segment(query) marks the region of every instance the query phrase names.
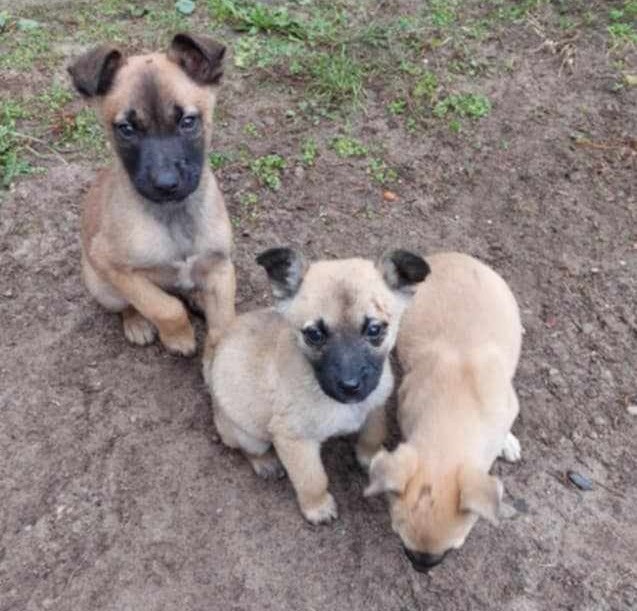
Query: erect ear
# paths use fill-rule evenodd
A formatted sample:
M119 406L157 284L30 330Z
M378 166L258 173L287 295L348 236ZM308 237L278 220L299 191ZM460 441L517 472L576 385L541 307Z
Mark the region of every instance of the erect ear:
M278 301L283 301L289 299L295 295L301 285L305 271L305 264L303 256L290 248L272 248L258 255L256 259L257 264L265 268L270 281L274 298Z
M84 97L92 97L106 94L111 87L116 73L123 62L123 56L119 50L109 45L103 45L85 53L78 58L67 68L75 87Z
M225 46L208 37L192 35L185 33L181 33L174 36L167 54L168 59L176 63L195 81L201 84L210 85L218 83L223 74L222 62L226 50Z
M372 460L370 467L370 483L363 493L367 497L386 492L391 492L402 494L411 478L416 474L418 459L416 450L408 444L402 443L391 453L383 449L378 452Z
M488 520L493 524L497 524L500 507L503 494L503 485L499 479L471 467L462 467L459 475L460 497L460 510L472 512Z
M383 255L378 266L386 283L392 290L399 291L409 294L415 292L415 285L423 281L430 272L429 266L424 259L420 256L404 250L395 250Z

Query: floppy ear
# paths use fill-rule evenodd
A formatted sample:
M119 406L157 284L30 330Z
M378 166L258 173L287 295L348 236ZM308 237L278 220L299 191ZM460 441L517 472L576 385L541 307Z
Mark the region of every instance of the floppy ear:
M272 248L258 255L256 259L257 264L265 268L271 284L273 295L276 301L283 301L289 299L295 295L301 285L305 271L305 264L303 256L290 248Z
M500 507L503 494L503 486L500 480L495 477L471 468L465 467L461 469L459 476L460 494L460 510L472 512L486 519L492 523L497 524Z
M222 62L226 50L225 46L208 37L181 33L174 36L167 54L168 59L179 65L193 80L201 84L210 85L218 83L223 74Z
M102 45L84 54L78 58L68 67L68 71L72 78L73 84L80 94L86 97L105 95L112 85L116 73L123 62L123 56L119 50L109 45Z
M400 494L404 492L409 481L416 473L418 457L415 449L406 443L402 443L391 453L383 449L378 452L372 460L370 467L370 483L363 493L367 497L386 492L392 492Z
M395 250L383 255L378 266L386 283L392 290L410 294L415 291L415 285L423 281L430 272L429 266L424 259L420 256L404 250Z

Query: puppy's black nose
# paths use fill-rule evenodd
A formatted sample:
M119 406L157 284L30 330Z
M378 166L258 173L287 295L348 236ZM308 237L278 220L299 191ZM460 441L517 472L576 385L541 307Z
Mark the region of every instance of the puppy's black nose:
M153 184L154 188L163 193L167 194L171 194L175 192L179 185L179 177L176 170L168 169L157 172L153 177Z
M447 554L447 552L440 554L433 554L413 551L408 548L403 546L404 552L412 564L413 568L419 572L425 573L435 566L441 563Z
M360 390L361 386L361 379L356 377L347 378L339 380L338 384L340 389L345 395L349 396L353 396Z

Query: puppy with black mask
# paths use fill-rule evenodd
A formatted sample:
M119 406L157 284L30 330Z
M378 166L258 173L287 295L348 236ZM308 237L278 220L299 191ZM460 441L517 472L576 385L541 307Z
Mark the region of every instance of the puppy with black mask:
M166 52L126 57L115 47L103 45L81 56L68 68L77 91L95 104L115 157L112 165L98 176L83 205L81 234L83 278L90 293L103 307L122 314L125 338L140 346L152 342L157 332L168 351L190 356L196 349L194 332L183 304L174 294L189 294L205 313L208 325L207 348L211 350L234 317L235 276L230 257L232 242L231 229L224 201L206 159L212 133L212 116L216 98L216 87L222 75L224 46L206 37L177 34Z
M404 251L395 251L384 256L377 265L366 259L320 261L307 265L300 255L286 247L263 252L256 260L268 273L277 309L262 309L239 316L218 345L213 359L204 359L204 375L212 393L215 425L224 443L243 452L257 474L266 477L282 475L284 467L293 483L302 514L312 523L326 522L337 516L336 504L328 489L328 481L320 456L321 444L330 437L361 431L356 449L357 457L362 466L367 466L385 438L384 405L393 388L393 377L388 357L394 345L402 312L411 294L428 273L428 266L420 257Z

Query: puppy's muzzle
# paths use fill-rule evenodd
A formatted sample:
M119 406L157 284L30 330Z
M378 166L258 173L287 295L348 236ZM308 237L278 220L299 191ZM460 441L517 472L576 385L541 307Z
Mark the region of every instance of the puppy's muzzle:
M419 572L425 573L435 566L442 562L449 552L449 550L441 554L433 554L413 551L404 546L403 545L404 552L411 562L414 569Z

